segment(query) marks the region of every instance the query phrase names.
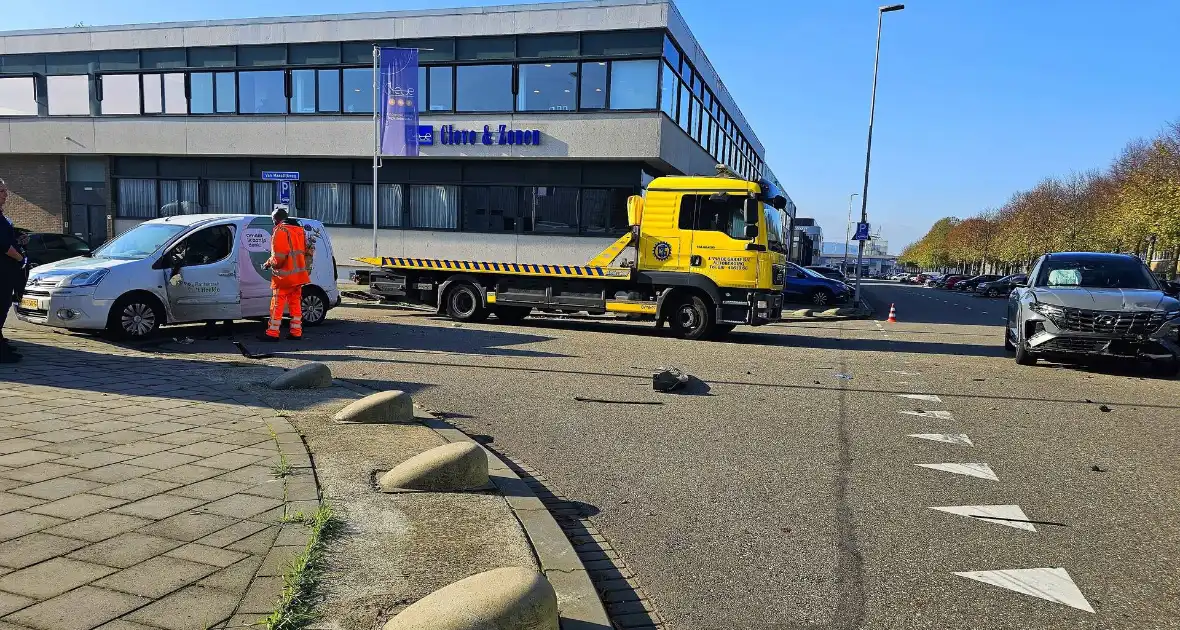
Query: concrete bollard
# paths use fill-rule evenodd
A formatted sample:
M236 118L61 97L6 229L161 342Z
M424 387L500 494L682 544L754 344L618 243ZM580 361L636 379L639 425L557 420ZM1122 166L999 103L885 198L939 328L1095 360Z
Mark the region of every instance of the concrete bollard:
M287 371L271 382L270 388L276 390L326 388L332 386L332 375L328 366L318 362L312 362Z
M430 449L403 462L382 476L378 482L384 492L396 492L400 490L444 491L470 490L487 486L490 482L487 455L481 447L471 442L455 442Z
M384 625L384 630L559 630L557 598L555 591L544 575L533 569L518 567L491 570L457 581L430 594L405 609Z
M373 394L354 402L335 414L334 419L339 422L366 423L408 423L414 421L413 403L409 394L398 390L392 390Z

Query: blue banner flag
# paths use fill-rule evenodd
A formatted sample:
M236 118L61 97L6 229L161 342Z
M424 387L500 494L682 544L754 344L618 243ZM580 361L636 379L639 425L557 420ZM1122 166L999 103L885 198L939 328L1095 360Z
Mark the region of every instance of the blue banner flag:
M402 48L379 48L379 90L380 100L379 137L380 155L385 156L418 156L418 100L421 95L417 94L418 76L418 50Z

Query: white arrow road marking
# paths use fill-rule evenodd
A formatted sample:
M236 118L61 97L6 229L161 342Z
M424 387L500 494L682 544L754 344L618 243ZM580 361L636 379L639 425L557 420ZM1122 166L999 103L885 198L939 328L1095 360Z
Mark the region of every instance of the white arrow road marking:
M895 370L885 370L884 373L890 374L894 374L904 376L919 376L921 373L914 372Z
M999 525L1004 525L1028 531L1037 531L1032 523L1024 522L1029 520L1027 516L1018 505L976 505L974 506L952 506L930 507L930 509L963 516L972 517ZM1006 520L992 520L987 517L992 517Z
M988 464L984 463L938 463L936 464L914 464L917 466L940 471L969 476L996 481L1000 481Z
M954 420L952 412L943 410L921 411L906 410L898 412L904 414L932 418L948 420Z
M909 399L929 402L942 403L941 399L937 395L915 394L896 394L896 396Z
M1004 570L955 572L955 575L1058 603L1091 613L1096 613L1064 568L1032 568Z
M909 434L908 437L948 443L959 445L973 446L972 442L966 434L941 434L929 433L927 434Z

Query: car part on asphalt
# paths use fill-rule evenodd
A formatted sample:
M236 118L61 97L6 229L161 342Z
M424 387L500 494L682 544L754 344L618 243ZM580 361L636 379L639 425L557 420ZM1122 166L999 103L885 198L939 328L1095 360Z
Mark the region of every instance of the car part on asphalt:
M574 400L581 402L587 402L611 404L636 405L663 405L663 401L642 401L620 400L613 400L590 398L575 395Z
M662 368L652 376L652 386L654 390L662 392L672 392L685 386L691 379L690 375L674 367L672 368Z

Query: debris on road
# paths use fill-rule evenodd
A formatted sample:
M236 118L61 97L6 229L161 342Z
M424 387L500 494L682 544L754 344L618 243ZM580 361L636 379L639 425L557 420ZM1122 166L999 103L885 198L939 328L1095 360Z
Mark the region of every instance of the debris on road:
M1111 412L1112 410L1109 406L1105 405L1100 405L1098 409L1102 412Z
M380 301L381 298L372 294L367 292L349 290L347 291L341 291L342 296L354 299L371 302Z
M184 345L188 345L194 343L194 339L191 337L186 337L182 338L171 338L175 342Z
M852 380L854 376L847 374L842 373L838 373L834 376L839 379L844 380Z
M244 357L251 359L264 359L273 357L274 355L270 353L253 354L240 342L235 340L231 342L241 353Z
M662 368L653 375L653 381L652 386L655 391L668 392L672 392L685 386L690 380L690 375L676 368Z
M1096 464L1091 466L1091 471L1096 472L1106 472L1109 470L1101 468L1099 465Z
M574 400L581 402L586 402L610 404L639 405L660 405L665 404L661 401L644 401L622 400L614 400L590 398L575 395Z

